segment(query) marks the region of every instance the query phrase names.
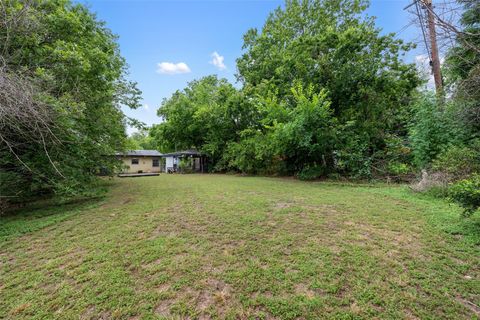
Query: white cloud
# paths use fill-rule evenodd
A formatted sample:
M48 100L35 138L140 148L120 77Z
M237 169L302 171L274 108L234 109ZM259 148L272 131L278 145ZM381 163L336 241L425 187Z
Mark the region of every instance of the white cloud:
M211 55L212 59L210 62L212 64L220 70L224 70L227 68L225 64L224 63L224 56L219 55L218 52L214 51Z
M144 109L148 111L149 109L149 105L148 104L144 104L143 108L144 106Z
M176 63L166 62L162 62L157 64L158 69L157 70L158 73L172 75L177 74L190 73L191 71L187 64L183 62Z

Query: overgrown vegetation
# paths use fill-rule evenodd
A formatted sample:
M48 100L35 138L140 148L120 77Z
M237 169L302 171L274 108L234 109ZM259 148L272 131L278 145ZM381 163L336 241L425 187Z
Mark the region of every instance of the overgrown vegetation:
M213 75L196 80L163 101L157 114L165 121L126 138L125 123L140 124L122 113L120 106L138 107L139 92L135 84L126 79L126 63L120 55L115 36L83 6L66 0L50 1L30 1L6 0L0 7L0 159L1 199L19 203L54 194L61 197L89 196L98 171L112 172L117 162L111 155L124 149L158 149L164 151L195 148L208 155L211 171L275 175L291 175L303 180L326 178L383 179L390 181L410 181L421 172L426 172L420 190L434 191L440 195L449 195L449 186L472 177L480 169L480 63L480 3L458 0L464 7L461 30L457 30L457 41L447 54L444 68L445 90L442 97L418 90L423 81L414 65L405 63L403 57L413 46L390 34L383 34L366 12L368 1L318 0L288 1L269 15L262 29L250 29L244 34L243 54L237 61L239 88Z
M126 63L120 55L116 37L82 5L74 4L67 0L51 1L29 1L7 0L0 4L0 199L12 203L22 203L41 196L55 195L63 197L89 196L96 179L95 173L101 168L112 169L116 164L115 159L109 156L125 148L126 135L125 130L126 118L120 109L122 104L134 108L138 106L139 93L134 84L126 80Z
M237 61L239 79L243 85L242 89L236 90L224 80L208 77L192 82L184 91L179 91L163 103L159 111L165 122L152 128L151 134L167 144L162 147L172 149L172 143L186 147L195 147L210 155L213 170L273 174L296 174L306 179L335 174L353 177L368 178L384 173L396 175L404 169L403 159L398 153L407 131L409 107L414 99L414 90L420 82L415 67L402 62L401 55L412 47L391 35L381 35L372 18L364 15L365 1L343 2L330 0L326 1L288 1L284 9L278 9L270 15L261 31L252 28L244 36L244 54Z
M410 181L424 169L430 173L428 177L439 181L423 182L421 190L437 189L437 194L449 195L448 186L462 179L467 179L480 168L479 127L479 83L478 78L480 47L474 47L478 42L478 4L466 1L462 22L464 27L455 47L448 52L445 75L447 87L444 98L418 89L422 80L414 66L403 62L402 56L413 47L392 35L382 35L373 18L365 15L366 1L313 0L309 1L287 1L284 8L279 8L271 13L261 30L251 29L244 36L244 54L237 60L238 80L244 85L237 90L225 80L210 76L194 81L163 102L158 112L165 122L150 128L149 135L157 141L160 149L196 148L210 156L210 170L221 172L232 171L252 174L295 175L304 180L324 177Z
M469 216L473 214L480 206L480 174L475 174L470 177L471 178L465 179L455 183L450 189L450 195L453 200L459 204L464 208L464 215Z

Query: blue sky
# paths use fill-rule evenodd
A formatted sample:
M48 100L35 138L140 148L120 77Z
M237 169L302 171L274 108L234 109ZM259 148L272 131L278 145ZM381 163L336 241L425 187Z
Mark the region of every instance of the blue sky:
M150 125L161 121L155 113L164 98L169 97L175 90L184 88L189 81L210 74L217 74L235 83L235 61L242 53L243 35L248 29L254 27L261 28L269 13L277 7L283 4L283 1L198 1L182 1L92 0L81 0L119 37L120 48L130 67L130 79L138 82L139 86L143 93L143 108L136 110L124 110L126 114ZM407 40L418 40L418 31L414 26L406 27L413 17L403 9L411 0L373 0L367 13L377 17L377 24L385 33L402 31L398 37ZM424 53L420 47L406 57L407 62L414 61L415 56Z

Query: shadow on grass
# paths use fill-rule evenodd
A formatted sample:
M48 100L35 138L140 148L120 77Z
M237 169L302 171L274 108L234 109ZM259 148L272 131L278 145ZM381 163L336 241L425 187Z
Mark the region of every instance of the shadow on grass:
M101 183L100 187L88 197L78 197L65 200L61 200L57 198L42 199L28 204L20 208L10 211L4 215L0 215L0 243L27 233L39 230L46 227L65 220L74 215L86 210L99 206L103 202L108 190L104 188L111 184L106 181Z

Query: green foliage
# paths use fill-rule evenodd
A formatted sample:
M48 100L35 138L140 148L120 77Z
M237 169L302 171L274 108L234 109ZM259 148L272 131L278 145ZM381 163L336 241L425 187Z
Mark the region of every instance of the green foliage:
M456 202L463 207L464 211L463 215L468 216L472 215L480 206L480 174L473 174L470 178L462 180L452 185L449 189L450 199Z
M307 165L297 174L297 177L301 180L312 180L317 179L323 176L325 176L326 171L324 166L316 165L311 166Z
M143 130L132 133L127 139L125 148L128 150L157 150L158 146L157 140L151 135L148 129L147 130Z
M244 55L237 60L239 78L245 85L262 94L265 87L274 88L280 100L292 101L291 83L298 80L305 85L312 83L328 91L331 102L331 108L341 124L352 120L356 129L367 133L366 138L377 136L384 130L401 129L411 94L419 82L414 66L402 63L401 56L405 50L409 50L412 46L394 38L394 34L382 35L374 24L374 19L365 15L366 1L314 0L312 1L287 1L284 8L277 8L268 18L261 30L251 29L244 36Z
M190 158L181 158L179 162L178 167L181 173L191 173L193 172L192 165L192 159Z
M223 160L217 168L225 168L229 170L237 170L248 173L294 173L306 166L321 166L324 173L331 169L333 165L333 153L336 136L336 121L330 108L330 103L325 90L315 93L314 87L310 86L305 90L300 83L296 83L292 90L293 100L290 107L283 103L273 102L267 98L259 101L264 118L262 131L249 129L242 132L240 141L229 143Z
M447 53L445 66L446 82L453 91L455 100L462 106L461 111L459 115L466 126L471 127L475 132L478 138L480 134L480 121L479 121L480 107L480 5L479 1L459 0L459 4L463 6L463 12L460 20L461 28L461 32L456 35L457 39L456 43Z
M405 136L410 101L413 91L419 82L415 68L402 62L401 55L412 47L391 35L381 35L372 18L364 15L365 1L348 2L336 0L312 1L287 1L284 8L278 8L270 15L261 31L252 28L244 36L244 55L236 61L243 89L237 90L225 81L212 76L191 82L183 91L179 91L163 102L158 114L165 120L151 131L165 150L196 148L208 154L214 170L238 171L248 173L294 174L314 168L324 176L335 172L358 177L372 177L375 163L381 160L384 168L388 168L388 162L405 163L404 159L397 159L388 148L388 138Z
M237 91L233 86L224 79L219 79L215 76L209 76L190 82L184 90L175 92L170 99L165 99L158 111L159 117L163 118L164 122L153 127L150 133L162 144L158 147L164 151L168 151L192 148L196 148L209 155L210 160L215 163L220 159L229 141L237 140L241 131L251 126L253 120L256 116L256 110L250 106L249 100L243 98L242 93Z
M361 134L359 134L352 129L350 124L348 124L343 126L341 133L341 142L342 148L335 151L336 166L338 171L344 175L353 177L354 178L372 178L372 166L373 158L370 152L370 147L367 137Z
M394 175L401 176L399 175L404 175L408 174L411 170L411 169L408 164L404 163L395 162L391 162L388 166L388 171Z
M471 147L463 146L452 146L441 153L438 156L432 163L432 169L438 172L442 172L448 175L452 181L466 178L476 172L480 172L480 144L478 142Z
M413 108L413 115L409 131L409 136L412 148L414 158L414 162L419 168L423 168L429 165L436 157L450 146L464 143L467 136L467 130L458 120L454 104L449 104L439 107L433 94L425 94L420 96Z
M411 147L409 146L407 137L403 136L392 135L385 137L385 149L375 154L377 159L375 164L378 169L376 170L381 170L389 175L393 176L397 179L411 175L414 171L412 164L412 159L413 159Z
M336 146L337 122L330 107L331 103L325 90L315 93L313 85L311 85L304 91L302 84L297 83L292 89L293 100L291 109L287 111L287 121L278 123L272 128L274 141L280 157L285 161L288 168L294 172L299 170L306 166L322 166L324 173L333 168L333 152Z
M233 142L229 143L221 160L217 165L216 170L238 171L250 174L272 174L281 173L284 171L282 168L283 163L276 154L275 146L271 143L271 139L270 135L265 135L259 132L255 132L250 130L245 130L242 134L242 139L238 142Z
M112 170L117 164L114 158L108 156L125 148L125 125L127 121L121 109L122 105L137 108L139 103L139 92L134 83L125 80L126 64L120 54L116 36L83 5L74 4L67 0L26 2L15 0L8 0L6 5L1 8L8 21L16 22L0 29L0 51L8 73L23 79L32 92L30 105L42 106L48 117L43 130L35 136L20 122L11 121L0 129L2 136L10 145L0 145L0 166L5 178L4 183L12 188L2 188L2 195L8 196L17 201L23 201L35 196L54 194L66 197L86 195L95 179L95 173L100 169ZM5 99L4 92L0 92L0 99ZM19 111L25 106L17 105ZM20 112L17 121L22 120Z

